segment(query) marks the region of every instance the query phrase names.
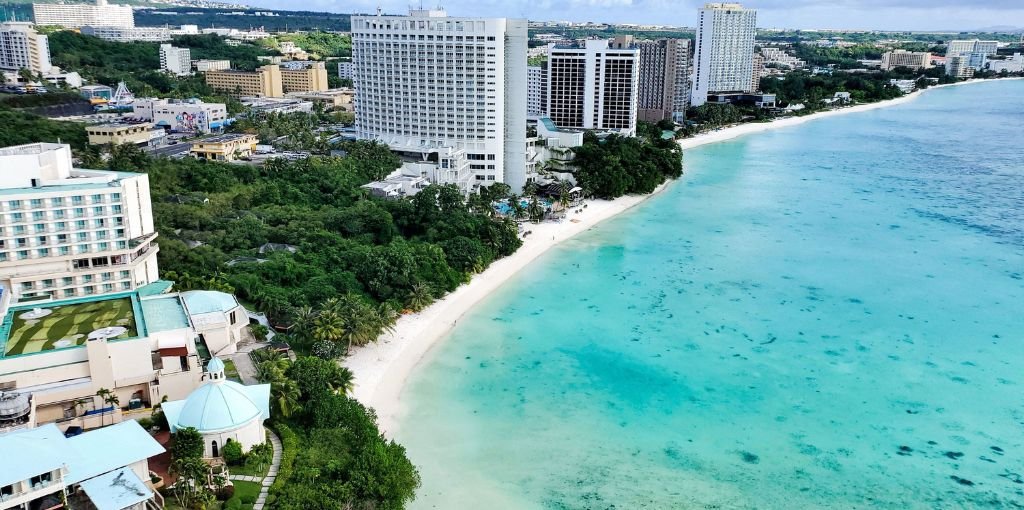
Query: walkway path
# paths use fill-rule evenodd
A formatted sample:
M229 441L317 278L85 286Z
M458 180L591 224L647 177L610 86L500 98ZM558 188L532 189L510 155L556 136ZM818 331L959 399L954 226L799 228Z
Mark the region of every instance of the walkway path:
M260 492L253 506L253 510L263 510L268 494L269 488L274 482L276 478L281 460L282 452L282 447L279 439L274 432L267 430L268 435L273 448L273 454L271 463L267 475L262 478L261 487ZM256 476L236 475L231 475L228 477L233 480L252 482L259 482L261 478Z
M250 352L269 345L263 341L258 343L252 343L241 347L238 352L228 357L234 362L236 369L243 384L250 385L259 383L255 378L256 371L255 366L250 356Z

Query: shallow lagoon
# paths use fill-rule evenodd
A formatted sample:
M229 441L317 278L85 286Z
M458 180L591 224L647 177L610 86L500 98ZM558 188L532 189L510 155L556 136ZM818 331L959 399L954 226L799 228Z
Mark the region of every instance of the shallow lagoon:
M905 105L821 120L687 151L685 178L641 206L559 246L475 309L414 373L401 397L408 408L397 434L422 472L424 484L414 508L701 509L882 508L1020 508L1024 503L1024 160L1019 144L1024 130L1024 80L936 89Z

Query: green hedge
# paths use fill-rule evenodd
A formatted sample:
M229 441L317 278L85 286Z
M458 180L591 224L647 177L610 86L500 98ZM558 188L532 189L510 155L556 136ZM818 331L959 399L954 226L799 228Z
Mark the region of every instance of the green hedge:
M298 453L298 437L287 425L277 422L273 422L270 427L277 433L282 445L282 451L281 460L275 480L270 487L267 503L271 505L276 498L276 496L284 487L287 484L293 473L295 460Z

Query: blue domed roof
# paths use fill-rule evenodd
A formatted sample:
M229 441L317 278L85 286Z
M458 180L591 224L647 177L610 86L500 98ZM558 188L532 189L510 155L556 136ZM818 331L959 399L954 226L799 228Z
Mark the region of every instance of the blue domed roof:
M223 372L225 369L225 365L222 360L218 357L213 357L207 365L206 370L210 374Z
M269 417L269 385L261 385L249 387L231 381L222 380L208 382L191 393L180 407L168 413L168 419L174 429L189 427L195 428L200 432L213 432L238 428L261 416L265 418Z

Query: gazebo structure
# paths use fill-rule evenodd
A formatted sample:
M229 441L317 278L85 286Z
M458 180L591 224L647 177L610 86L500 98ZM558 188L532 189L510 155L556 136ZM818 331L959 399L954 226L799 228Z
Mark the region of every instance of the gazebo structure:
M228 440L238 442L244 452L267 440L263 422L270 417L270 384L247 386L226 379L224 372L225 364L215 356L207 365L207 381L184 400L165 402L162 407L172 433L187 427L196 428L204 439L204 458L220 458L222 448Z

